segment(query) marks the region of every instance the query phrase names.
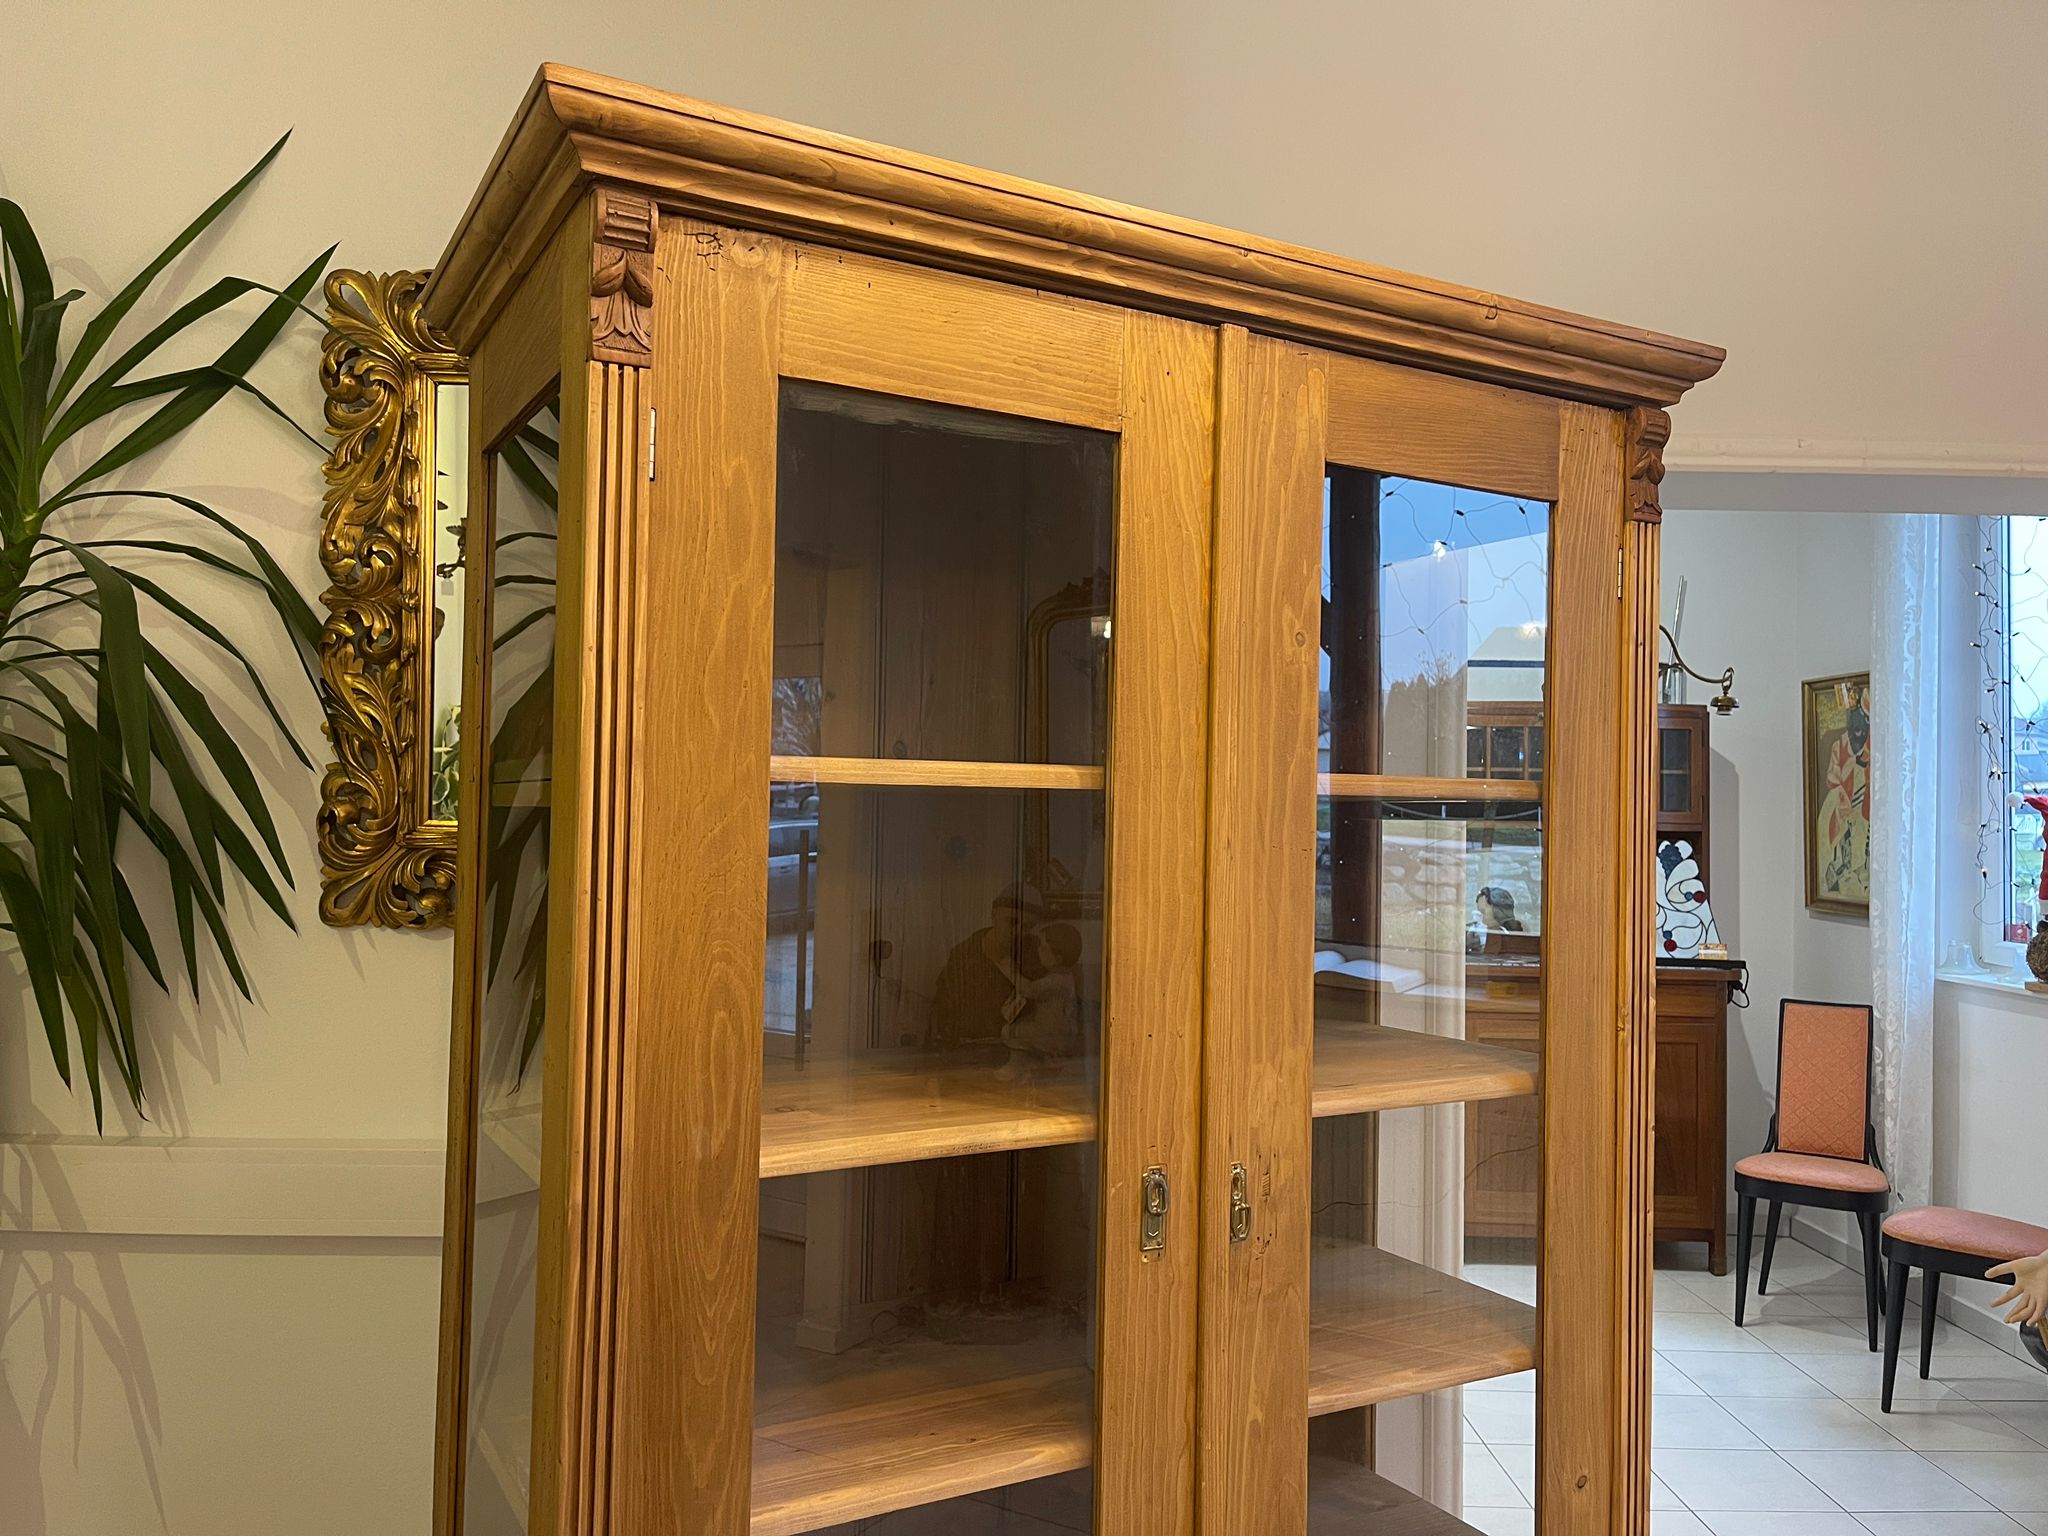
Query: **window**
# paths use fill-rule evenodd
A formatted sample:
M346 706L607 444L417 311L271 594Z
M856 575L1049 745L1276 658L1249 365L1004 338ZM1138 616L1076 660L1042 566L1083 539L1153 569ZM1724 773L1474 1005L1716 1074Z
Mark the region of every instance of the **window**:
M1995 548L2003 581L1984 583L1992 602L2002 602L2002 614L1990 612L1980 644L1986 644L1986 696L1998 712L1989 752L2006 786L2002 816L2007 876L2004 909L2006 939L2024 943L2041 914L2037 897L2043 866L2043 817L2024 803L2027 796L2048 796L2048 518L2020 517L2003 519L2001 531L1986 542Z

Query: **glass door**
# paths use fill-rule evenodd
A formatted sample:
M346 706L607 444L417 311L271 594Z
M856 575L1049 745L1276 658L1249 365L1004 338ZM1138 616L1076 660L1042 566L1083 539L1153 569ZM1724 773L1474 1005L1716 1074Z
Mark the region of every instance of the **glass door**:
M460 1503L464 1536L520 1536L543 1527L531 1510L543 1224L543 1117L549 1067L545 1023L550 1003L549 890L553 864L557 606L561 507L559 402L552 396L483 456L484 513L472 526L490 529L488 548L470 551L481 578L474 596L473 666L487 732L473 754L482 792L475 795L472 869L481 871L471 983L475 1014L466 1074L472 1163L466 1232L458 1237L466 1256L465 1390Z
M1588 451L1613 475L1618 432L1573 445L1556 401L1225 333L1211 846L1244 852L1212 865L1205 1176L1231 1191L1203 1248L1203 1517L1233 1531L1310 1536L1568 1530L1562 1502L1540 1528L1539 1425L1545 1465L1570 1467L1587 1439L1549 1383L1571 1297L1588 1259L1559 1259L1565 1231L1596 1242L1612 1221L1598 1168L1558 1162L1547 1099L1553 1073L1580 1073L1575 1041L1551 1038L1577 983L1556 984L1559 944L1576 966L1595 932L1611 962L1618 894L1562 908L1553 885L1552 781L1580 765L1580 744L1560 739L1558 656L1586 653L1557 597L1599 576L1614 603L1620 480L1580 488L1566 471ZM1605 1370L1613 1361L1612 1233L1575 1323ZM1605 518L1610 542L1559 538L1565 503Z
M1372 1530L1375 1517L1417 1495L1455 1515L1469 1502L1528 1510L1533 1493L1544 848L1540 781L1527 777L1530 729L1498 724L1499 704L1543 708L1550 543L1547 501L1354 465L1332 464L1325 474L1318 699L1310 1209L1308 1530L1316 1536ZM1463 1388L1487 1391L1470 1415L1493 1431L1505 1459L1466 1439ZM1470 738L1486 733L1485 774L1471 774Z
M751 1258L752 1428L749 1527L754 1536L1184 1531L1187 1527L1195 1232L1193 1088L1199 1033L1203 650L1213 332L882 263L792 250L784 270L774 418L772 662L763 770L759 1159Z

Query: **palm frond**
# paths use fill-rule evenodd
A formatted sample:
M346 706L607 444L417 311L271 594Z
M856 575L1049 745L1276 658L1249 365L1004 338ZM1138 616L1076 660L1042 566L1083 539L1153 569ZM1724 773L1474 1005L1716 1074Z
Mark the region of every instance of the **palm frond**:
M319 285L331 248L282 285L223 276L118 343L169 267L239 202L286 143L282 137L139 270L63 344L67 320L83 295L56 292L46 251L24 209L0 199L0 707L0 936L19 953L52 1060L66 1084L86 1087L97 1119L104 1113L102 1067L139 1112L147 1099L131 962L166 992L173 977L129 874L151 864L168 880L183 977L198 995L204 970L201 933L243 997L252 991L225 912L230 877L289 925L291 870L273 813L241 741L171 652L195 646L231 660L248 682L272 729L302 765L312 764L251 653L178 578L184 572L255 587L310 687L320 625L316 612L259 538L225 512L172 490L109 484L237 396L315 441L250 375ZM211 362L182 367L169 355L214 316L261 295L262 304ZM191 539L162 532L162 512L195 517Z

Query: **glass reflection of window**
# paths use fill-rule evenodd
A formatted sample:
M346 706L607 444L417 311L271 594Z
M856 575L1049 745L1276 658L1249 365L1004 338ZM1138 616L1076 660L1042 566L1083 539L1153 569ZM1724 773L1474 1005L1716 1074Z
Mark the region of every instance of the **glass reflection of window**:
M1542 502L1355 469L1333 468L1326 483L1319 765L1324 772L1540 782L1546 759L1543 716L1548 580L1549 506ZM1381 806L1342 798L1319 804L1317 934L1320 943L1399 947L1448 943L1459 933L1474 954L1532 951L1541 909L1539 806L1526 802L1449 806ZM1432 823L1456 819L1454 834Z
M1393 804L1382 807L1321 799L1318 803L1319 842L1316 883L1317 941L1322 945L1364 942L1356 926L1343 921L1337 899L1340 890L1377 892L1379 944L1391 949L1440 949L1448 946L1447 936L1462 932L1467 953L1532 954L1541 929L1542 853L1539 806L1532 803L1478 807ZM1346 858L1342 845L1329 836L1337 807L1349 815L1373 819L1379 836L1372 846L1378 864Z
M1427 694L1463 676L1468 703L1541 700L1547 592L1548 508L1545 504L1391 475L1380 480L1380 656L1390 745L1402 738L1400 716L1422 710ZM1520 741L1498 733L1489 744L1496 758L1526 750ZM1389 763L1390 773L1410 770Z

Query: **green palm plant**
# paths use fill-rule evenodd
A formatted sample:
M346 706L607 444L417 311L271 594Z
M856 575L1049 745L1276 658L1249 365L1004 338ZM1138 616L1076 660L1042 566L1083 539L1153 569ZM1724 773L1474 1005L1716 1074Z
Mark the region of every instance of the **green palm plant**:
M259 671L221 628L159 578L190 565L259 591L310 681L319 620L264 545L218 510L189 495L120 483L122 471L182 434L234 393L291 420L248 376L319 282L331 248L282 288L226 276L174 309L118 354L107 356L114 336L165 270L232 206L285 145L282 138L65 342L66 319L81 292L56 293L42 244L20 206L0 199L0 728L0 931L13 941L56 1068L69 1087L82 1077L103 1125L102 1074L108 1068L139 1112L146 1103L130 959L166 993L171 979L131 879L153 864L170 894L184 976L199 995L202 929L243 997L250 987L225 916L231 873L290 926L288 860L261 788L234 731L159 642L178 631L184 647L216 650L240 666L288 749L311 769ZM264 306L209 364L168 368L159 358L217 312L258 293Z

